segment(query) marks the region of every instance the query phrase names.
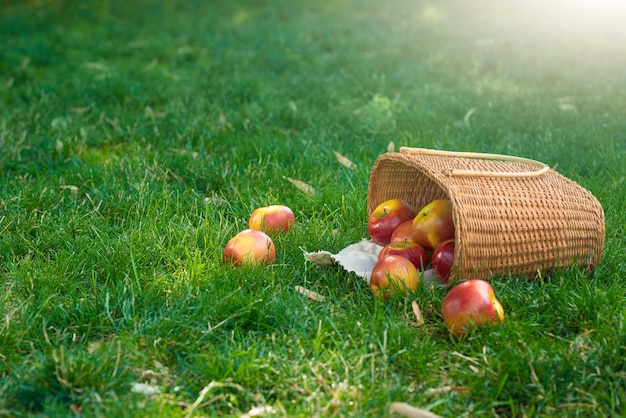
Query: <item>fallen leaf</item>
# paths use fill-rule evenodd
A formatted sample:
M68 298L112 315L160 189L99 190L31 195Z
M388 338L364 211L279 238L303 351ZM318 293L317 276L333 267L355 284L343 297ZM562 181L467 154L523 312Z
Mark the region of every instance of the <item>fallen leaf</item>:
M418 327L424 325L424 321L422 313L420 308L416 301L412 301L412 307L414 314L416 318L417 324Z
M71 411L78 415L82 415L82 411L83 412L81 407L73 403L69 405L69 407Z
M336 157L338 162L345 167L349 169L351 169L355 168L355 164L350 160L349 159L338 152L337 151L333 151Z
M577 111L577 107L573 104L569 103L560 103L559 105L558 103L558 107L561 111L568 112L575 112Z
M414 407L406 403L402 402L393 402L390 406L391 411L402 415L409 418L440 418L440 416L433 413L427 410Z
M69 190L73 193L71 194L76 194L78 191L79 190L77 186L73 185L60 185L59 188L63 190Z
M70 106L69 111L70 109L70 113L81 114L88 112L90 109L90 107L88 106L84 107L80 106Z
M147 395L151 395L160 394L161 392L159 388L148 384L142 383L133 383L131 390L131 392L136 393Z
M287 177L284 178L288 181L301 191L306 194L311 196L315 194L315 189L311 186L305 182Z
M108 66L104 63L100 62L85 62L84 64L83 62L83 67L89 69L100 71L106 71L108 70Z
M189 151L185 149L183 149L169 148L169 150L178 154L182 156L187 156L187 155L193 158L193 159L197 159L199 157L199 153L195 151Z
M257 406L259 407L254 407L248 411L248 412L241 416L241 418L247 418L258 417L263 416L267 414L275 414L277 411L274 407L270 406Z
M312 300L317 301L323 302L326 300L325 296L305 288L301 286L295 286L295 288L298 292Z

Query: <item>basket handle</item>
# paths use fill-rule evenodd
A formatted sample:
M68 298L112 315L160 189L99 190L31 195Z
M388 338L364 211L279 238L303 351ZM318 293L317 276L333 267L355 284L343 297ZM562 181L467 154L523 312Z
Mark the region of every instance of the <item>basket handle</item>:
M539 167L537 171L519 172L510 172L488 171L453 169L446 170L446 174L452 176L477 177L494 177L509 178L532 177L539 176L547 172L551 168L546 164L538 161L520 157L499 154L464 152L458 152L407 147L401 147L400 152L404 154L423 155L429 155L457 157L492 160L497 160L530 164Z

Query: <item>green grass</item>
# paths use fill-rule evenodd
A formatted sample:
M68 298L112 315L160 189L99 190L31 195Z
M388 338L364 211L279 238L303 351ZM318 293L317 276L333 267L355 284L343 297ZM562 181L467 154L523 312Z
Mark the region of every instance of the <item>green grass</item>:
M626 155L626 31L622 29L625 11L576 13L567 3L502 2L330 0L326 1L27 1L3 1L0 17L0 416L238 416L258 406L272 406L277 416L388 416L390 402L403 401L444 416L626 416L626 272L624 159ZM492 282L508 316L505 324L458 342L449 338L439 311L444 289L420 289L413 295L423 309L426 325L415 328L409 297L376 302L364 281L335 267L317 267L305 262L301 249L336 251L366 236L366 197L370 166L389 144L518 155L543 161L591 191L604 206L607 234L602 262L592 273L571 268L531 281L509 276ZM231 236L245 227L252 209L277 202L292 207L299 223L289 234L276 238L277 260L272 266L234 269L222 261L222 249ZM326 302L309 301L294 290L297 284L326 295ZM285 179L302 180L315 188L315 195L306 195ZM131 392L134 383L146 383L160 392L152 395ZM333 150L354 162L354 170L340 165Z

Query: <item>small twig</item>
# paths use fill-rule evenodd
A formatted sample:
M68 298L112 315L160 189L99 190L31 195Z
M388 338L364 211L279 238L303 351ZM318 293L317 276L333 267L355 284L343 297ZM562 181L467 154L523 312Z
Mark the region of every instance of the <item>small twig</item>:
M421 310L419 306L416 301L412 301L412 307L414 314L416 318L418 328L419 327L425 324Z
M320 294L305 288L301 286L298 285L294 287L298 292L312 300L322 302L326 301L326 297Z
M440 416L433 413L427 410L422 409L414 407L406 403L402 402L393 402L390 406L391 411L402 415L408 418L440 418Z

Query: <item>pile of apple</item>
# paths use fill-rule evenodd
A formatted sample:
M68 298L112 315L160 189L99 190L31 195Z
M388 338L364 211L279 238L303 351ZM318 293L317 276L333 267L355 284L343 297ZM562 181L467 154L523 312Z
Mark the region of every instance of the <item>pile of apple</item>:
M446 199L435 199L417 212L405 201L398 199L390 199L377 206L368 219L368 230L371 240L382 247L377 261L372 270L370 278L370 289L374 295L388 298L395 293L401 294L416 290L420 282L420 272L432 268L438 280L445 285L449 285L450 273L454 259L455 235L451 202ZM282 205L272 205L255 209L250 216L248 229L243 230L230 239L224 249L223 256L224 263L230 261L234 266L266 264L276 259L276 249L270 235L287 232L295 223L295 216L289 207ZM453 287L444 298L441 304L444 322L453 336L459 337L467 334L471 327L503 322L504 312L490 284L483 280L467 280Z
M250 216L248 229L243 230L230 239L225 247L223 254L223 258L226 263L229 259L234 266L249 265L256 265L265 264L275 260L276 256L276 251L275 246L269 234L286 233L295 223L295 217L292 210L288 207L284 205L272 205L255 209Z
M370 281L370 289L375 296L381 295L387 299L394 293L401 294L416 290L420 281L419 272L432 268L438 280L445 285L449 285L451 269L454 263L455 235L451 201L447 199L436 199L417 211L408 203L400 199L390 199L377 206L368 219L368 232L373 242L383 247L371 272ZM442 310L444 321L452 334L456 336L464 335L472 325L477 326L504 321L504 311L490 284L483 280L469 280L454 286L442 300Z

